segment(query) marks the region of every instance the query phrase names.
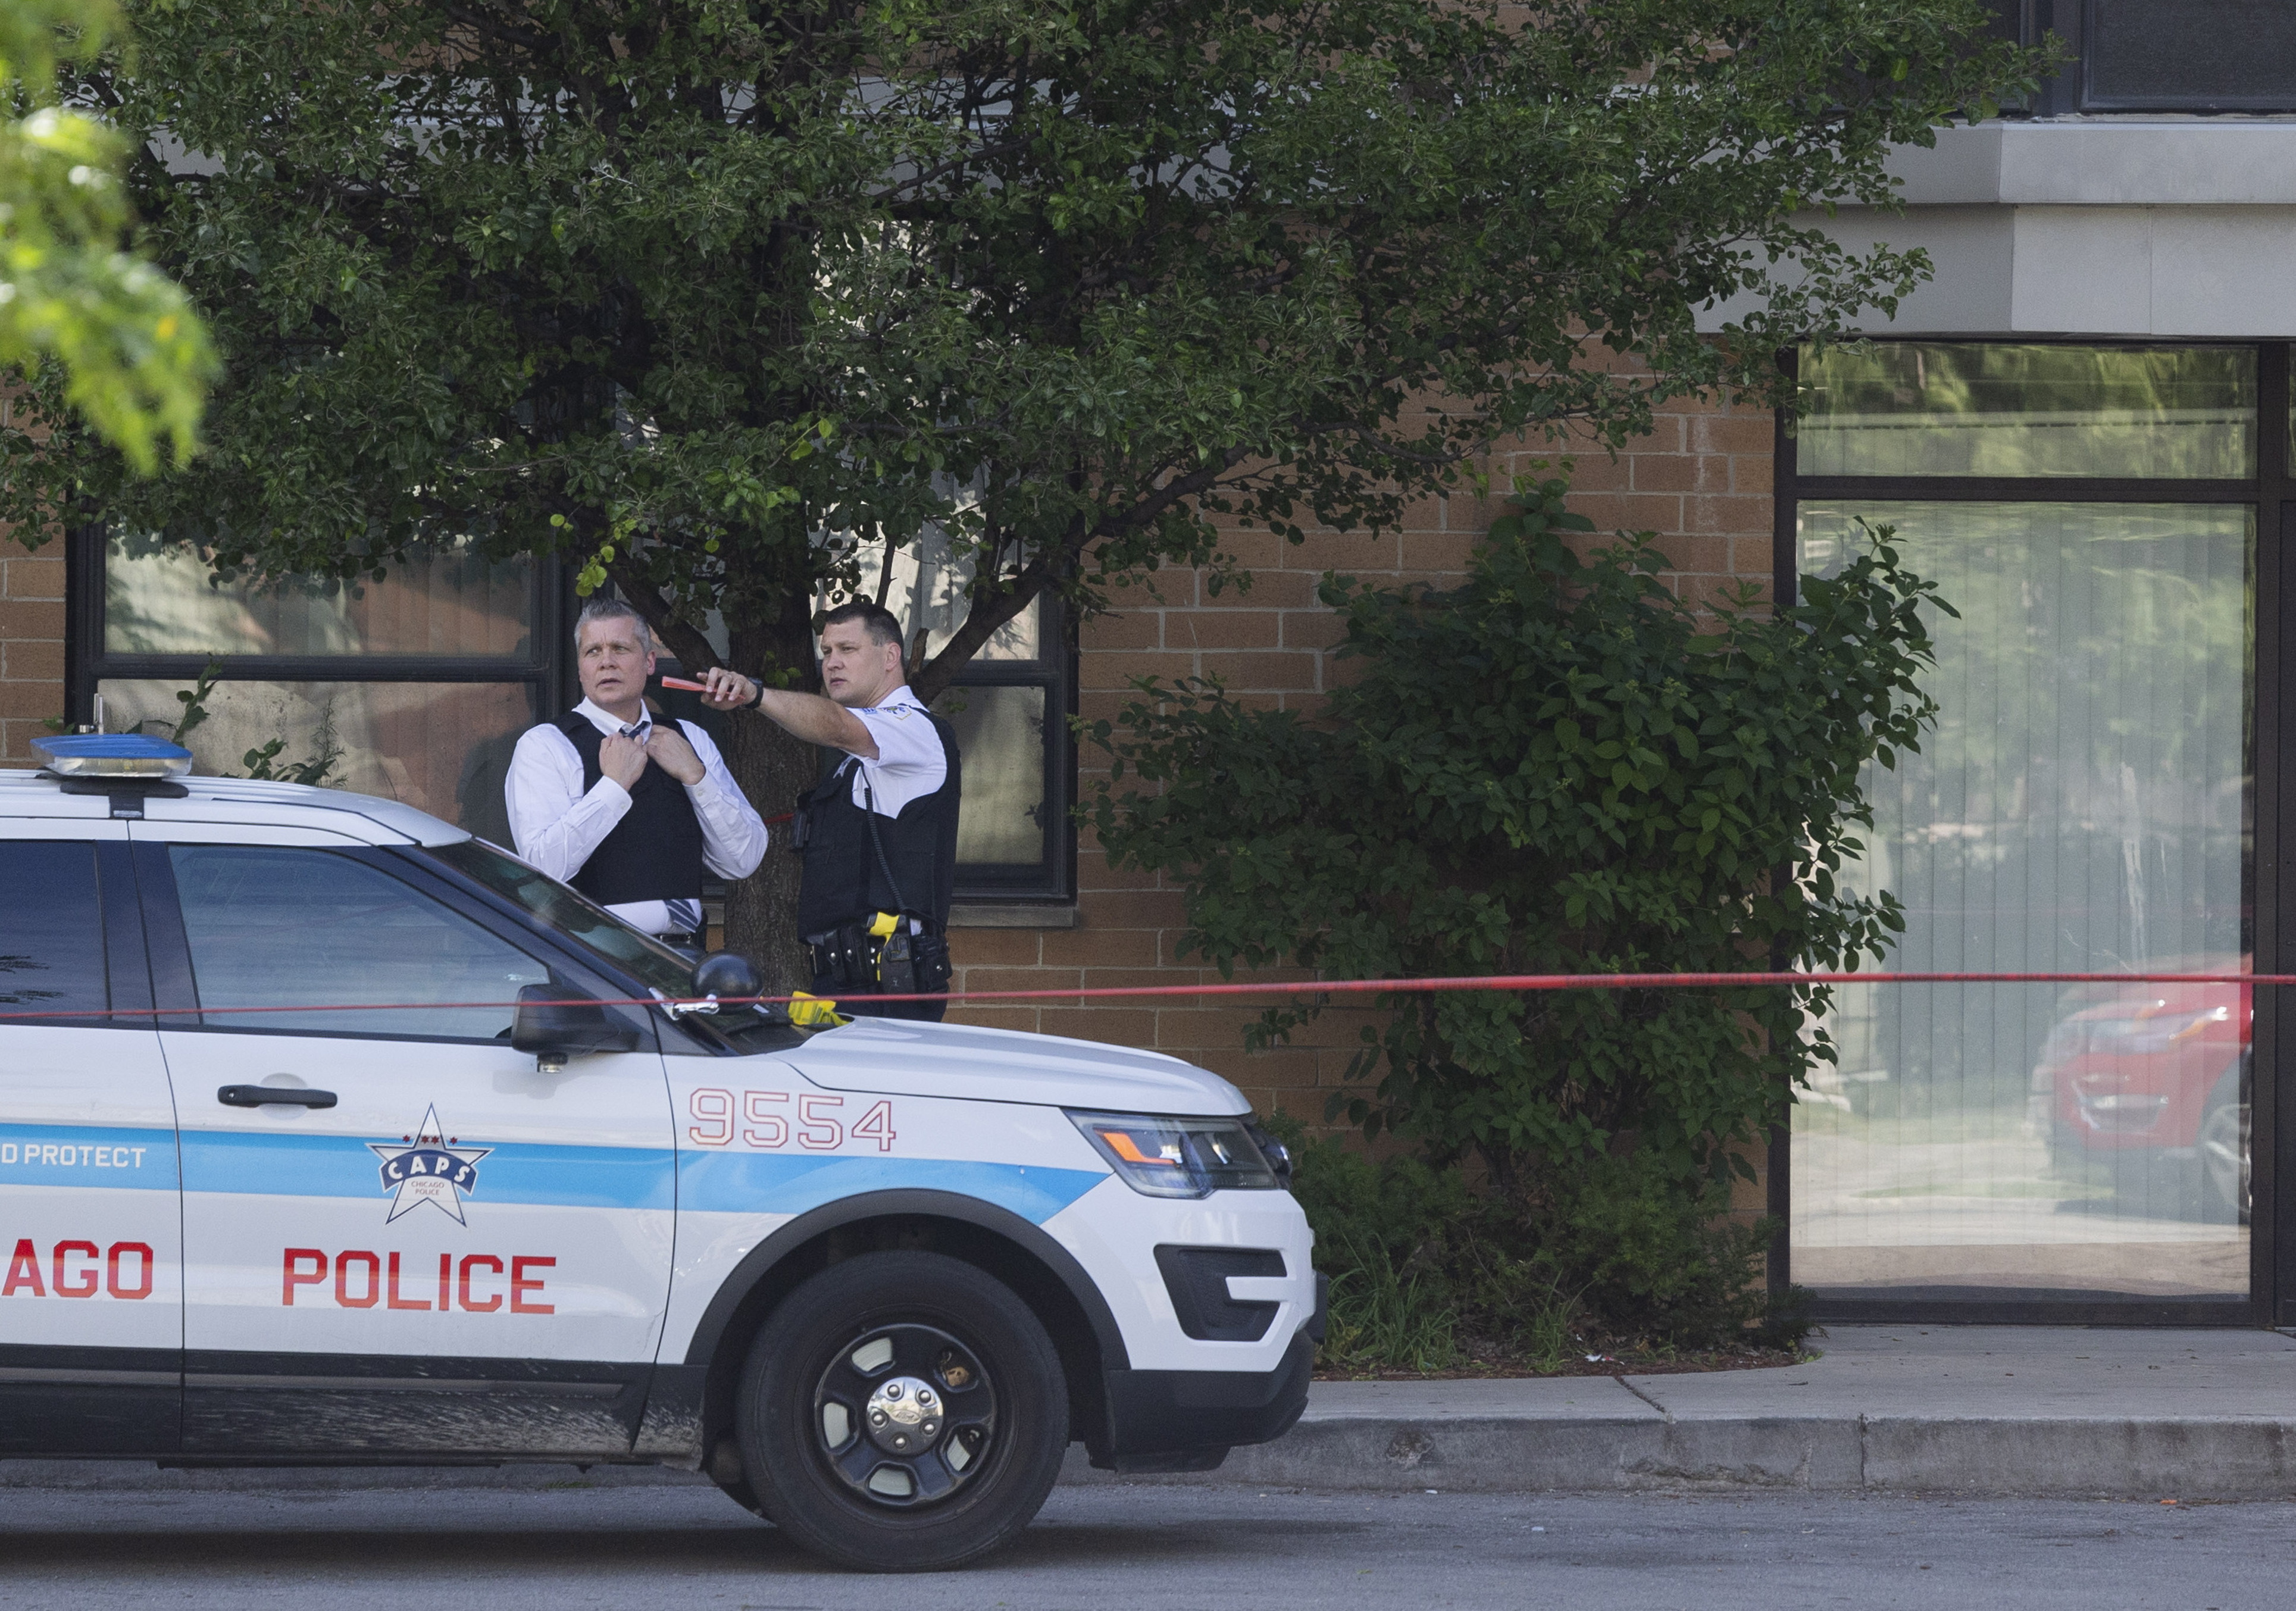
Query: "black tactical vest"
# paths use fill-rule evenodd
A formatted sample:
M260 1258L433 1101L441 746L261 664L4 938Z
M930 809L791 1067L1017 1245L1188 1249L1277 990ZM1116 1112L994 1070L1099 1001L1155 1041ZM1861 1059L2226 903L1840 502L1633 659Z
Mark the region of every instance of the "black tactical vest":
M873 814L853 801L855 759L849 757L797 802L805 828L799 917L799 934L808 939L868 918L876 912L904 912L927 920L933 933L945 932L953 895L960 785L960 755L952 730L942 718L924 711L942 744L947 771L940 788L909 802L896 818Z
M630 793L633 803L570 882L579 892L603 906L660 900L700 900L703 869L704 837L695 810L684 785L650 759ZM603 777L599 760L603 735L587 718L577 711L554 723L572 743L583 763L585 793Z

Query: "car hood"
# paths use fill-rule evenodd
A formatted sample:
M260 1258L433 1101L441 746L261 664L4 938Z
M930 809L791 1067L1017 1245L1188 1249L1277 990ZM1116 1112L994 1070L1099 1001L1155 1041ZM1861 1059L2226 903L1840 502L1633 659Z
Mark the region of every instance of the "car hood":
M805 1044L782 1055L814 1084L832 1089L1184 1115L1242 1114L1251 1106L1236 1088L1218 1076L1165 1055L1067 1038L966 1026L864 1017L809 1038Z

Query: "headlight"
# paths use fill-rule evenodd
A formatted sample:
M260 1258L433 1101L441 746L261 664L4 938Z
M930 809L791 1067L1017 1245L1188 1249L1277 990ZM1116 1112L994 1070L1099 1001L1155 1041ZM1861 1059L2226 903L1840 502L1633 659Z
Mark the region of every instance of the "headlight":
M1120 1178L1141 1194L1161 1197L1201 1198L1218 1189L1277 1189L1278 1179L1241 1118L1188 1118L1072 1112L1068 1115Z

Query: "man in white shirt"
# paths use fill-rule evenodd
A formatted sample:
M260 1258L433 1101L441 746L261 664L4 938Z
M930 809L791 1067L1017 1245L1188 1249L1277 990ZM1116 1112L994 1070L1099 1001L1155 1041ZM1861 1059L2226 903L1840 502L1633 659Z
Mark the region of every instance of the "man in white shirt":
M708 735L693 723L656 723L643 699L657 662L649 630L629 604L599 599L586 605L577 622L578 670L585 698L567 717L527 730L516 745L504 793L518 853L542 871L569 883L635 927L690 951L703 947L701 895L704 867L728 880L748 876L761 862L768 836L758 814L742 793Z
M847 758L799 802L798 843L805 856L798 916L800 938L812 948L816 993L836 997L843 1012L939 1021L943 1002L869 1002L865 997L945 990L950 973L945 935L953 892L961 772L953 733L906 686L899 622L880 605L856 602L832 611L824 620L820 668L825 696L771 688L721 667L708 671L704 702L720 710L754 709L802 740L844 751Z

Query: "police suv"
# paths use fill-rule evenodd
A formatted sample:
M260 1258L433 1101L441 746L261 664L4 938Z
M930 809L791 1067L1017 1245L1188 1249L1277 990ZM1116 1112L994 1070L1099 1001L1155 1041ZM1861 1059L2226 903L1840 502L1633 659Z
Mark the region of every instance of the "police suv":
M816 1552L861 1569L946 1568L1011 1541L1041 1507L1072 1439L1115 1470L1210 1469L1233 1446L1280 1436L1301 1410L1324 1304L1284 1157L1229 1083L1172 1057L1037 1035L872 1019L808 1033L775 1011L695 999L756 993L749 964L726 954L693 966L510 855L404 804L341 792L186 775L188 754L147 737L91 735L43 741L45 769L0 776L0 1456L152 1458L170 1465L621 1461L698 1468Z

